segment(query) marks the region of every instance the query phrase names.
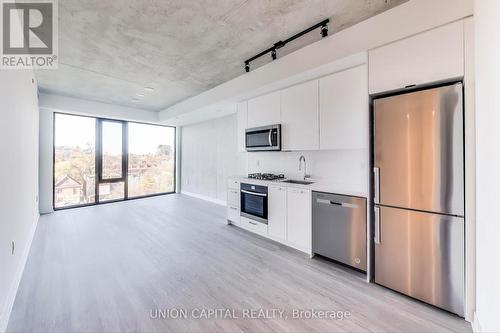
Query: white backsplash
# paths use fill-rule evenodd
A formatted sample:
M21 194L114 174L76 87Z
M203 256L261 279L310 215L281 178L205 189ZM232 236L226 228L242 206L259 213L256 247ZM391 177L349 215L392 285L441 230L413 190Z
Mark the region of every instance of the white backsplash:
M359 150L344 150L310 151L278 152L257 152L247 153L247 167L249 173L262 172L276 173L274 174L284 173L287 178L295 179L299 179L302 174L298 169L299 163L299 158L302 154L306 159L307 167L307 173L311 175L311 178L321 180L344 184L355 190L366 191L367 187L368 168L367 150L363 149Z

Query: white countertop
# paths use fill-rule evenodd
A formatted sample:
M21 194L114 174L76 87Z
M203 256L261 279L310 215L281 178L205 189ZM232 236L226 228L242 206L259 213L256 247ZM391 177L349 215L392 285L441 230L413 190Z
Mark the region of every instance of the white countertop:
M338 183L322 180L308 179L306 180L314 183L307 185L288 183L284 182L281 180L277 181L273 181L254 179L249 178L245 176L232 176L227 179L236 179L242 182L252 184L270 186L274 185L277 186L300 188L309 190L314 191L324 192L343 195L354 196L360 197L367 198L367 193L362 191L356 190L347 184Z

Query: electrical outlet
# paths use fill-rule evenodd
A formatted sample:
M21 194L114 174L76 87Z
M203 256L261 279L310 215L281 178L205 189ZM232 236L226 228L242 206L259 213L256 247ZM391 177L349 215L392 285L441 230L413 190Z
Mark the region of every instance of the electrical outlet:
M14 255L15 251L15 242L13 239L11 242L11 254Z

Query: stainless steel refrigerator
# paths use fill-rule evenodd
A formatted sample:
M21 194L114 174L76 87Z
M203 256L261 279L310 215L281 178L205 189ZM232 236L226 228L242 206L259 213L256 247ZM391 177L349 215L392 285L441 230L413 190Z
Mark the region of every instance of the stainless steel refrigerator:
M374 147L375 273L375 282L392 289L462 316L464 316L464 269L465 265L464 244L465 225L464 220L464 161L463 88L461 82L440 87L374 99Z

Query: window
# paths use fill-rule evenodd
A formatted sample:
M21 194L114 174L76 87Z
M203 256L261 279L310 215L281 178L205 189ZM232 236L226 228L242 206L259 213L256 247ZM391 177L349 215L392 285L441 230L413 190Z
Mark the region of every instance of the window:
M102 121L102 134L101 138L102 150L102 179L119 179L123 178L123 168L122 170L123 162L123 126L122 122L108 121Z
M159 194L171 193L175 191L175 128L171 127L63 114L55 113L54 118L54 208L58 209L141 197Z
M175 128L136 123L128 123L128 193L129 197L137 197L156 194L174 192L175 174Z
M54 121L54 204L55 208L59 208L87 204L95 202L95 124L96 120L93 118L58 114L54 114Z

